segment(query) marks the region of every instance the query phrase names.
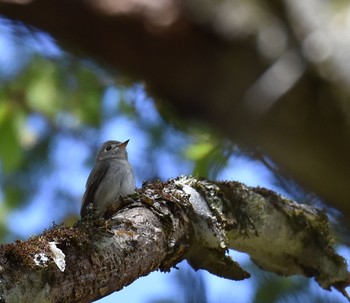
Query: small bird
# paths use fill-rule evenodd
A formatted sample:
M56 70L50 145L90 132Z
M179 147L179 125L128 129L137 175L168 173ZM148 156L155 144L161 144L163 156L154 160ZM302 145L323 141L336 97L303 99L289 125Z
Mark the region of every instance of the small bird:
M126 148L129 140L124 142L114 141L108 141L102 144L98 151L95 162L95 164L87 180L80 213L82 218L86 215L89 209L93 208L93 213L101 216L105 214L106 210L113 206L119 197L131 194L135 192L135 185L134 174L128 159ZM118 209L118 204L114 206Z

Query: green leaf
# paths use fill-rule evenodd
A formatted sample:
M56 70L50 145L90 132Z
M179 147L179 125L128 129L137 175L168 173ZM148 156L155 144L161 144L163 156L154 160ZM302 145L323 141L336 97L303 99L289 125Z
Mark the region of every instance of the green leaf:
M31 109L42 113L49 116L52 116L56 113L58 105L57 94L57 86L54 81L53 74L54 72L53 67L46 69L35 78L31 82L28 86L27 91L27 96L28 104Z
M185 157L186 157L191 160L196 161L204 158L207 157L214 148L213 144L210 142L201 142L201 143L188 146L184 153Z
M23 117L20 111L14 112L13 105L9 102L2 102L0 105L0 156L1 166L4 173L12 172L16 170L20 165L23 158L23 151L20 142L19 133L19 129L23 123Z

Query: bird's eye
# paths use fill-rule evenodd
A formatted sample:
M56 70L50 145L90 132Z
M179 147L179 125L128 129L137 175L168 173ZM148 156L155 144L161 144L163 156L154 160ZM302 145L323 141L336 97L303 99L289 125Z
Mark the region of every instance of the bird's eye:
M109 145L104 149L107 151L111 150L112 147Z

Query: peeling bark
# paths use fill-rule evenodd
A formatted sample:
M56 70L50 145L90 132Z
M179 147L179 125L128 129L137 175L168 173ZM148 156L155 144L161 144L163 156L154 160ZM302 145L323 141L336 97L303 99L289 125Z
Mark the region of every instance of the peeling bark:
M350 283L345 260L334 251L332 233L326 214L314 208L291 201L263 188L252 188L236 182L214 182L185 177L163 183L157 182L146 185L135 194L126 198L127 205L108 219L90 217L71 228L56 226L40 235L23 242L17 242L1 246L0 255L0 297L2 302L89 302L121 289L138 278L158 269L166 271L185 258L196 269L204 269L219 276L235 280L245 279L251 276L226 254L228 249L235 249L248 253L256 264L263 269L283 275L299 274L309 277L314 277L321 287L328 290L334 287L346 295L344 289Z

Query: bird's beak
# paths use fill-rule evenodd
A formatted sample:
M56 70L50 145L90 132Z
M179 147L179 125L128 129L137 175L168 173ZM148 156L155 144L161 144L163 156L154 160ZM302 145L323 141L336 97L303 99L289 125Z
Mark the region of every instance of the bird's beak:
M129 140L126 140L126 141L122 143L118 146L123 147L125 148L128 144Z

